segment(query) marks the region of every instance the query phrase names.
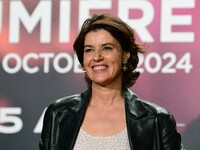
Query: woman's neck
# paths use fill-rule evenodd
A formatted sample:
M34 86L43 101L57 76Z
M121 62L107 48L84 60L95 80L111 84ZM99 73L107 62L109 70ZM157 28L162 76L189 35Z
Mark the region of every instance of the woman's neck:
M101 86L94 84L92 86L92 95L90 103L90 105L99 108L97 109L106 110L111 109L117 107L121 107L124 103L123 97L122 94L122 87L118 86L111 86L109 87Z

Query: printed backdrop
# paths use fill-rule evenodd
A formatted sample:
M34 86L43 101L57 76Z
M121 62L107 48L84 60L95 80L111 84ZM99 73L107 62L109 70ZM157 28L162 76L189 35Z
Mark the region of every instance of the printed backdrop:
M72 45L84 20L94 13L111 13L118 16L133 28L137 36L137 43L144 44L150 48L145 55L140 55L140 61L138 70L142 73L136 84L131 88L139 97L156 103L168 109L174 116L177 122L177 129L182 135L183 143L188 150L196 150L200 149L199 141L200 129L200 80L199 76L200 72L199 50L200 44L200 31L199 26L200 4L200 0L55 0L0 0L0 150L34 150L38 149L38 143L41 131L43 115L46 107L52 102L61 97L83 91L87 87L83 79L84 75L73 51Z

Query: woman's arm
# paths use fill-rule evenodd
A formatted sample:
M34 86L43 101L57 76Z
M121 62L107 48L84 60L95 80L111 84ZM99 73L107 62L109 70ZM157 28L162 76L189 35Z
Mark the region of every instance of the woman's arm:
M157 119L158 117L158 126L160 133L161 141L164 150L184 150L184 149L181 143L181 136L177 131L175 118L170 114L159 113Z
M52 120L52 106L54 105L50 105L47 109L44 116L43 122L43 126L40 140L39 142L39 146L40 150L49 150L50 137Z

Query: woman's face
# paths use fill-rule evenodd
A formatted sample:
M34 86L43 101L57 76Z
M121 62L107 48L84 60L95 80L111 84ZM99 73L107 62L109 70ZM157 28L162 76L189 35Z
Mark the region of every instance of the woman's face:
M128 60L130 53L126 52L123 51L119 43L110 33L103 29L102 29L95 31L88 32L85 38L84 49L84 57L83 62L84 68L86 71L89 77L93 82L94 83L105 86L111 84L120 84L121 86L122 80L122 63L124 59Z

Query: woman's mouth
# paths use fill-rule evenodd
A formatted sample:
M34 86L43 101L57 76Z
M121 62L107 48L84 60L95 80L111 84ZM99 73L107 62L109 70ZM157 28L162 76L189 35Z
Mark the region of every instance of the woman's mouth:
M98 71L99 70L103 70L107 68L107 66L103 65L101 66L97 66L91 67L94 69L92 70Z

